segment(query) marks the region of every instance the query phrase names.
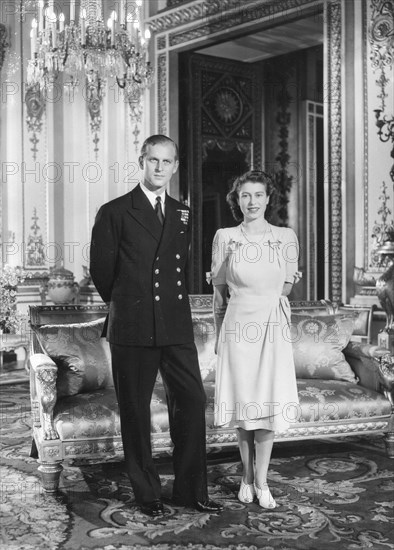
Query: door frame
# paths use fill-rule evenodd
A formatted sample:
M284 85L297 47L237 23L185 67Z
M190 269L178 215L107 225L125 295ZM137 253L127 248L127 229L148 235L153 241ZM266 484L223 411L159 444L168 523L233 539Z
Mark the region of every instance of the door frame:
M325 170L325 195L328 203L325 241L328 245L327 256L325 264L325 297L335 301L341 301L346 290L343 286L343 268L342 247L343 231L342 208L342 186L345 176L342 160L342 53L344 40L342 26L343 4L340 0L285 0L267 5L263 2L258 4L253 0L244 0L241 5L238 0L229 0L227 9L218 3L209 3L204 0L198 0L191 5L183 4L149 18L148 22L153 35L152 46L157 78L154 91L155 97L152 105L152 118L156 123L156 131L171 136L175 141L179 139L178 84L179 69L178 54L186 50L193 50L241 35L251 34L257 30L267 29L293 17L300 19L314 14L323 17L324 31L324 88L325 92L324 111ZM198 214L193 223L200 224L201 205L195 205ZM179 192L179 181L175 180L172 192Z

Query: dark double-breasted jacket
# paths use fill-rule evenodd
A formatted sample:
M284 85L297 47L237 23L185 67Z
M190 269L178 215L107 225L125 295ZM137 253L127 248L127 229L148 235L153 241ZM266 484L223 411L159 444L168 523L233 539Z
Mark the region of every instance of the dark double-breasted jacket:
M193 341L193 333L189 302L186 285L186 273L191 237L191 224L189 208L167 195L165 202L165 224L161 225L153 208L143 191L138 186L130 192L103 205L98 212L92 232L90 255L90 272L94 283L103 301L109 303L109 311L106 336L111 343L120 345L159 346L188 343Z

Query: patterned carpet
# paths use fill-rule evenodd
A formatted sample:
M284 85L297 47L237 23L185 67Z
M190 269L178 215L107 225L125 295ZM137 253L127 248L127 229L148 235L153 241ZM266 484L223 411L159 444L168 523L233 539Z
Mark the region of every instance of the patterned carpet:
M256 504L244 505L235 498L240 479L240 468L237 454L215 455L209 462L209 482L210 496L222 502L225 509L221 515L200 514L194 510L167 505L171 513L163 519L153 519L141 514L136 506L121 463L66 465L61 482L61 490L57 496L45 495L41 489L36 472L36 461L29 457L30 441L30 416L27 384L0 386L1 410L1 550L89 550L119 550L151 548L155 550L224 550L293 550L302 549L325 550L394 549L393 520L393 461L387 458L381 438L353 438L340 441L279 444L275 446L269 476L273 494L280 505L276 510L263 510ZM158 462L165 497L170 495L172 480L170 459L162 458Z

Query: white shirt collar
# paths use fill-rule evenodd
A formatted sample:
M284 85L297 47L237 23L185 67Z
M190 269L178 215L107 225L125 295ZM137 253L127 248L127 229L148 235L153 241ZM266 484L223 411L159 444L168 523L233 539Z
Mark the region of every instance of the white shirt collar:
M146 188L146 187L143 183L139 183L142 190L147 197L153 208L155 208L156 200L156 199L159 195L161 197L163 213L164 213L165 205L166 190L164 189L161 193L157 194L153 192Z

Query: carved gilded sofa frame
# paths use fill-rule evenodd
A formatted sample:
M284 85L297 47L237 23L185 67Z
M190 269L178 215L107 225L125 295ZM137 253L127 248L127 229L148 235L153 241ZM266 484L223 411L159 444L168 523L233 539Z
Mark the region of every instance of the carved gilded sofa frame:
M100 437L73 437L67 440L61 439L56 428L55 407L58 402L56 384L58 368L49 356L43 354L33 330L29 358L30 372L30 385L33 432L32 456L38 458L40 473L44 489L49 492L57 491L63 460L100 459L107 460L121 458L123 454L121 437L119 427L113 433ZM394 358L388 355L384 360L374 357L376 346L351 342L344 351L346 359L359 379L359 383L353 385L359 393L368 392L368 400L379 399L381 412L383 403L385 414L371 414L367 417L352 417L339 419L321 418L317 421L297 422L287 431L276 435L277 442L372 434L384 434L388 455L394 458L394 401L393 397L394 375ZM72 305L70 306L31 306L30 311L30 323L34 329L42 325L78 323L96 320L106 315L108 309L103 305ZM237 446L235 430L226 428L217 428L212 425L212 409L207 410L207 452ZM212 310L212 295L191 295L190 300L193 318L206 317ZM333 313L335 307L329 302L322 300L318 302L291 302L292 311ZM152 433L152 449L155 454L170 453L172 448L169 432ZM208 385L204 382L209 400L212 405L214 381ZM317 386L319 381L309 379L303 387L309 388L309 394ZM324 388L330 388L330 380L328 380ZM300 394L300 402L303 407L303 398ZM94 402L95 395L89 396ZM297 380L298 384L306 381ZM337 386L342 382L335 381Z

